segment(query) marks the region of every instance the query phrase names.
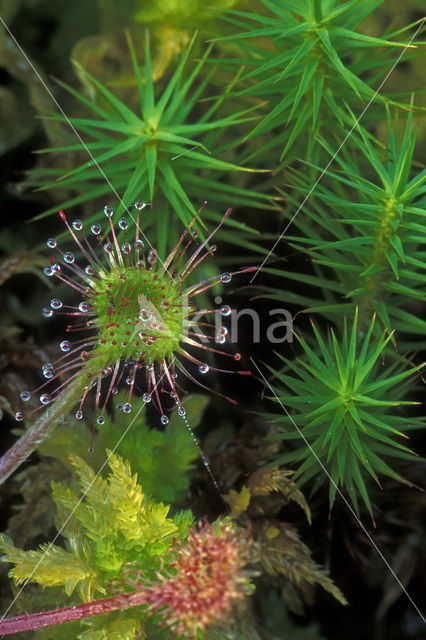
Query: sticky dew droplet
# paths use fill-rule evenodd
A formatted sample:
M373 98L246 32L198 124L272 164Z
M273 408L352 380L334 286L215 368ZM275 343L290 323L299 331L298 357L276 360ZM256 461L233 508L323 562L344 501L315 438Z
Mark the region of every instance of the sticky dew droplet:
M20 397L22 401L26 402L30 400L31 396L30 392L28 391L23 391L20 393Z
M76 220L72 222L72 224L73 228L78 231L82 230L83 226L83 224L81 220Z
M65 340L61 342L59 346L60 346L61 351L66 352L70 351L71 345L71 344L69 341Z
M226 284L230 282L232 278L232 276L230 273L226 272L227 273L223 273L220 277L221 282Z
M160 419L162 424L165 425L167 425L169 422L169 418L163 414Z
M49 238L46 243L49 248L55 248L57 245L57 243L55 239L53 238Z
M231 314L231 310L230 306L226 305L223 305L220 310L220 314L225 317L229 316Z
M73 264L75 261L75 255L70 252L66 252L64 255L64 261L69 264Z
M100 235L101 233L101 226L98 224L96 223L91 225L91 230L94 235Z
M203 363L199 365L198 369L200 373L205 374L209 371L209 366L207 364Z

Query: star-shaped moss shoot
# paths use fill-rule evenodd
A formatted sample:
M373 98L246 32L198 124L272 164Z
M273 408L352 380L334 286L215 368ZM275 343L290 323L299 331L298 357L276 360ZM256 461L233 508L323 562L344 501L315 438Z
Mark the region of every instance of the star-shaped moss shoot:
M161 396L166 393L178 407L179 415L184 415L176 381L178 370L203 387L184 366L181 356L196 365L201 375L211 371L228 371L210 366L184 348L185 342L203 353L216 352L237 362L242 356L219 348L225 341L226 328L207 336L197 329L199 314L216 312L197 309L194 302L197 295L220 283L229 283L234 275L251 271L253 267L212 277L188 286L187 278L217 247L210 242L220 225L204 240L196 244L198 233L192 229L202 209L197 214L165 261L160 260L155 250L146 246L140 223L146 203L136 202L136 216L123 217L114 225L112 208L105 206L106 225L92 224L87 235L81 220L70 222L62 210L60 215L77 246L78 262L74 253L62 250L52 237L46 243L55 253L43 273L68 285L79 294L81 301L74 306L67 305L57 298L52 298L50 306L43 309L44 317L60 314L78 319L79 323L67 325L67 332L78 336L77 341L65 340L59 345L63 353L55 362L43 364L43 373L46 380L35 392L40 394L40 406L48 405L64 394L70 383L78 378L84 381L75 416L83 419L83 406L91 389L95 388L96 421L100 425L104 424L106 406L111 397L116 394L123 379L129 387L127 401L119 406L126 414L131 412L133 391L141 369L146 375L144 401L149 402L152 397L160 412L163 425L169 423ZM224 316L230 315L231 309L225 304L219 311ZM28 401L32 395L29 391L22 391L22 401ZM229 208L223 217L221 225L232 212ZM23 421L24 413L18 412L15 419ZM203 323L211 331L215 324ZM250 372L239 370L239 374L246 375Z

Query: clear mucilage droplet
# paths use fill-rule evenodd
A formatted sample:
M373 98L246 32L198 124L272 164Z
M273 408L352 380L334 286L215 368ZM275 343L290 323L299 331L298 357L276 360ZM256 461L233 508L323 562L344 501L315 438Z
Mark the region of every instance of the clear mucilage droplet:
M101 233L101 226L98 224L96 223L91 225L91 230L94 235L100 235Z
M200 373L205 374L209 371L209 366L207 364L203 363L201 364L200 364L198 368Z
M53 238L49 238L46 243L49 248L55 248L57 245L57 243L55 239Z
M51 304L52 309L56 309L54 310L60 309L63 305L61 300L57 298L53 298L55 299L52 299L50 304Z
M69 264L73 264L75 261L75 255L70 252L66 252L64 255L64 261Z
M69 341L65 340L60 343L60 348L63 352L67 352L70 351L71 347L71 343Z
M229 316L231 314L231 310L230 306L226 305L223 305L220 310L220 314L225 317Z
M118 223L118 226L121 228L119 229L126 230L128 227L128 220L125 218L121 218Z
M78 231L82 230L83 226L83 224L81 220L74 220L72 224L73 228Z
M226 272L227 273L223 273L220 277L221 282L225 283L225 284L230 282L232 278L232 276L230 273Z
M20 397L22 401L26 402L30 400L31 395L29 391L23 391L20 393Z
M160 419L162 424L165 425L167 425L169 422L169 418L163 414Z
M107 217L111 218L113 214L113 209L111 207L107 206L104 207L104 212Z

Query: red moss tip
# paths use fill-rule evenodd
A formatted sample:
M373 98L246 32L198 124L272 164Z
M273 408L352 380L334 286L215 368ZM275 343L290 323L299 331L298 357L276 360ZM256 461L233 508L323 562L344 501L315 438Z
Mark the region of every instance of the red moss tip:
M197 631L202 631L213 623L223 622L231 612L234 604L245 597L249 591L248 574L242 570L249 558L250 540L245 532L237 531L230 521L211 524L200 521L198 529L190 529L187 542L177 548L177 559L172 565L176 574L166 579L163 574L158 573L159 582L146 585L148 592L145 602L149 603L150 612L154 612L166 606L171 610L166 616L168 624L178 634L183 634L185 638L197 638Z

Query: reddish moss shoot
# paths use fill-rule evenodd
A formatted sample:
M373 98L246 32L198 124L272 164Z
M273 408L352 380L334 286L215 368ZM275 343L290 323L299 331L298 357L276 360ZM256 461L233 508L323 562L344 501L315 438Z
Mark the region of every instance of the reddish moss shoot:
M132 590L99 600L66 607L55 610L17 616L0 621L0 635L8 635L42 628L140 605L148 605L146 610L151 614L159 613L164 620L163 625L171 628L175 634L183 634L184 638L196 640L198 631L203 631L209 626L226 622L236 604L247 596L251 590L245 566L249 560L250 540L246 532L236 530L230 520L210 524L206 522L199 523L199 527L190 529L187 541L181 543L175 548L176 559L170 567L174 574L166 576L163 571L157 573L157 580L146 582L131 579L125 580L127 588L131 586Z

